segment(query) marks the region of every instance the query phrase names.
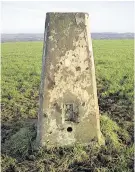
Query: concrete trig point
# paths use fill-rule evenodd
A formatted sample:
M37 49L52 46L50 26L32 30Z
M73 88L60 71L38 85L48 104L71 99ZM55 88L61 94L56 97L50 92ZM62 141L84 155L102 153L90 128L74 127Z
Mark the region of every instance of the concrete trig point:
M44 46L42 64L42 73L40 95L40 106L38 122L37 135L37 141L42 147L43 145L50 146L58 146L71 145L77 143L88 144L91 140L95 139L99 141L101 137L100 129L99 112L97 97L97 92L95 76L95 72L93 55L92 50L92 44L90 36L89 23L89 18L88 14L84 13L47 13L46 16L45 30L44 41Z

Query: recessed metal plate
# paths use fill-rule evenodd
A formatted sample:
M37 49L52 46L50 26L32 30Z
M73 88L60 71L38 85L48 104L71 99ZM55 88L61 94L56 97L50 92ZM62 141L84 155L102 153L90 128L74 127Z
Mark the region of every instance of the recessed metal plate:
M64 109L65 121L69 121L73 122L78 123L78 116L79 112L77 106L76 105L71 103L68 103L63 105L64 107L63 106Z

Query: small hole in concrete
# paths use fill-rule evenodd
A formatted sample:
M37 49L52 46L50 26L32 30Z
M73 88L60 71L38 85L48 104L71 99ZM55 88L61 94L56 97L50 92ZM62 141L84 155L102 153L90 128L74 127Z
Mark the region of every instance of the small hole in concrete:
M59 63L62 65L62 62Z
M76 67L76 71L80 71L82 69L79 67L80 66Z
M67 130L68 132L72 132L72 127L68 127Z
M82 106L85 106L85 102L84 103L83 101Z
M88 68L87 66L86 70L90 69Z
M42 116L47 117L47 114L45 113L42 114L44 115Z

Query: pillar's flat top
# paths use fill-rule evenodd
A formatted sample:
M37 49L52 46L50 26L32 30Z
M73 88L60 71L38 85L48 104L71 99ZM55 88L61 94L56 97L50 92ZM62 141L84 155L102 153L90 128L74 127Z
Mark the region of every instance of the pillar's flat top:
M46 15L57 14L62 14L66 15L71 14L81 14L88 15L89 17L89 13L87 12L47 12Z

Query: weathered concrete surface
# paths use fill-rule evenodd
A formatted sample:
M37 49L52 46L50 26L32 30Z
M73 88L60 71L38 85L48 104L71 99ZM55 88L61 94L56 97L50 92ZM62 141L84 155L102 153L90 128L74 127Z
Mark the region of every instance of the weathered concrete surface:
M93 139L100 140L101 136L100 130L99 115L98 103L97 98L97 91L95 77L95 72L93 55L92 50L92 44L90 38L89 22L89 18L88 14L84 13L47 13L46 18L44 47L42 63L43 64L42 69L41 87L40 94L40 107L38 123L37 136L37 142L41 145L55 146L59 146L70 145L76 143L89 143Z

